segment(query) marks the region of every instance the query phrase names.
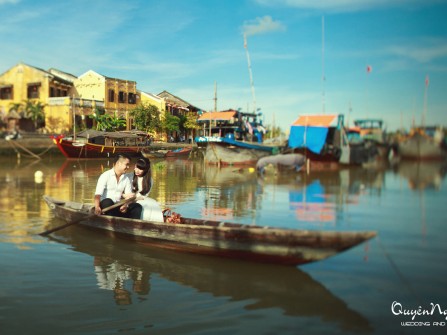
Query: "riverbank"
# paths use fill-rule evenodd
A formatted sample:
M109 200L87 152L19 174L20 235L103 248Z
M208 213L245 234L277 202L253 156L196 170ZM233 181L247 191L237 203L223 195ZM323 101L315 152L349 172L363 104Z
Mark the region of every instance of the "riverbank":
M0 139L0 156L15 156L35 158L48 155L64 157L62 154L49 136L45 135L34 134L32 135L26 135L19 139L11 140ZM175 143L155 142L149 147L153 150L171 150L179 148L190 147L192 144L184 143ZM197 146L194 143L193 146Z

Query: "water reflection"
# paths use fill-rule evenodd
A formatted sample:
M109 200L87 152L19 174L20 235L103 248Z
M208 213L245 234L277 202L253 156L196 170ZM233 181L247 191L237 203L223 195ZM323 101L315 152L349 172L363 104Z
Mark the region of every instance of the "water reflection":
M105 237L98 243L98 233L78 227L55 233L54 240L69 245L72 249L92 256L94 260L92 269L97 277L99 288L111 291L114 302L119 305L150 300L151 278L155 276L192 288L202 293L209 293L216 297L226 297L231 301L243 301L247 310L279 308L284 315L302 317L319 317L323 322L337 324L342 330L363 331L371 330L368 320L352 309L344 302L307 274L295 268L256 264L223 259L216 262L215 258L177 253L156 249L132 242Z
M385 170L379 169L365 169L357 167L338 170L332 170L313 172L308 173L272 175L261 178L258 178L258 184L262 186L263 193L267 193L281 186L287 188L289 199L289 209L294 211L296 220L300 221L309 222L326 223L324 222L335 223L337 220L337 216L344 212L347 206L355 205L359 203L361 197L366 195L375 197L380 196L385 186Z
M407 179L410 189L416 190L431 189L440 190L442 182L445 177L447 170L447 163L434 161L435 162L424 162L416 161L418 162L408 161L402 161L395 167L395 171L400 175Z

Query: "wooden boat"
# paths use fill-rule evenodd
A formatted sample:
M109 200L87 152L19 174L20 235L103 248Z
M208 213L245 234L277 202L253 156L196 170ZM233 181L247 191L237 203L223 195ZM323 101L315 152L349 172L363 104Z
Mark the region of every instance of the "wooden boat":
M138 131L130 131L108 132L98 131L89 129L78 133L74 136L55 135L51 136L54 142L65 157L70 158L108 158L120 153L124 153L131 156L137 156L141 154L142 150L150 148L150 142L147 133Z
M409 135L403 138L398 144L398 154L402 159L419 160L444 160L447 156L447 145L445 137L445 133L443 129L439 127L421 127L412 129Z
M391 146L387 139L386 131L383 120L379 119L360 119L358 120L354 120L354 124L359 130L359 135L366 143L374 145L378 151L378 158L387 160L391 150Z
M339 232L281 229L233 223L186 218L181 218L181 223L161 223L115 217L104 215L98 216L92 215L92 204L58 200L48 196L44 196L44 200L53 211L56 217L69 222L80 220L79 224L110 232L117 236L127 238L163 248L198 254L234 258L242 260L295 266L301 264L321 260L353 247L376 236L376 232Z
M166 152L167 154L168 150L163 150L151 151L143 150L142 153L143 156L150 159L157 158L162 158L166 157Z
M192 147L184 147L186 148L181 148L173 150L168 151L165 156L168 158L177 157L188 157L192 150Z

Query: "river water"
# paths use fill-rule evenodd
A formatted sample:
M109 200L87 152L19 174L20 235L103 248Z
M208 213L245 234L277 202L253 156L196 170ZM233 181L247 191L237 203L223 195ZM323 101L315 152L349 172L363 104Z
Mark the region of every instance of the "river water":
M112 167L107 160L76 161L46 157L41 162L2 157L0 168L1 191L0 203L0 334L335 334L446 334L447 313L446 266L447 244L446 214L447 198L446 166L439 163L402 162L392 166L278 175L268 172L263 179L248 169L209 167L200 158L176 160L154 160L153 165L154 186L152 194L161 204L185 216L298 229L376 231L379 235L371 241L323 261L291 268L184 254L139 246L129 241L115 240L77 225L42 238L38 233L63 223L53 217L41 198L45 194L58 198L91 202L97 178L101 172ZM35 176L36 171L42 172L42 177Z

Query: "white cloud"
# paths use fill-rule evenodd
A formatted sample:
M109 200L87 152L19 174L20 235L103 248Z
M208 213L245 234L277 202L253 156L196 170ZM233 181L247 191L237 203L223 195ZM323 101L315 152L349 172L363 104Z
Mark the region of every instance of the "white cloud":
M260 5L272 7L290 7L314 10L322 10L332 12L351 12L368 10L376 8L397 7L403 6L407 7L411 5L426 5L429 3L442 3L442 0L428 0L424 1L416 0L315 0L311 1L307 0L254 0Z
M249 21L244 23L242 28L243 32L246 36L250 36L267 33L281 31L285 31L286 27L282 23L278 21L274 21L270 16L265 16L263 17L259 17L254 20Z
M393 55L407 59L411 59L416 61L420 63L428 63L434 61L438 59L447 57L447 45L445 41L436 45L428 46L420 46L422 45L414 46L394 46L389 48L389 52Z
M20 2L20 0L0 0L0 6L3 5L12 4L16 4Z

